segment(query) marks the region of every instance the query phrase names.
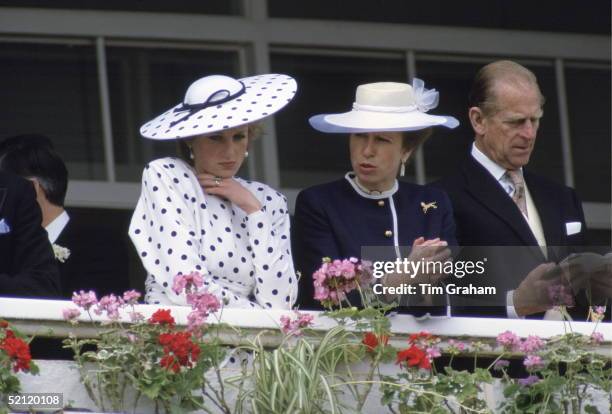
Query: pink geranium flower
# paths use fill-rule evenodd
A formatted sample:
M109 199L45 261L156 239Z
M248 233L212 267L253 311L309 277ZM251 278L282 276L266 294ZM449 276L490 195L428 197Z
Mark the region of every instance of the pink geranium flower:
M173 285L172 289L177 295L184 291L187 292L197 291L204 284L203 279L199 272L194 272L185 275L177 274L174 278Z
M598 332L593 332L590 337L592 343L593 342L595 344L599 344L603 342L604 341L604 337L602 333Z
M73 291L72 301L78 306L82 308L87 311L94 305L96 305L98 301L97 300L96 293L93 291L86 292L82 290L78 293Z
M295 311L295 317L297 318L293 319L289 316L284 315L280 317L281 329L285 334L298 336L302 335L301 329L305 328L311 325L314 319L313 315L308 314Z
M346 298L346 294L359 287L371 282L372 276L371 264L368 262L361 262L355 258L330 260L329 258L324 258L321 267L316 271L312 275L314 287L314 298L319 301L326 307L337 305Z
M107 317L112 320L119 319L119 310L124 304L123 299L114 295L115 294L111 294L105 296L100 299L94 311L97 315L101 315L104 312L106 312Z
M497 336L497 344L504 347L507 351L508 350L516 351L521 343L520 339L517 335L510 331L505 331Z
M62 310L63 318L67 321L72 321L76 319L77 317L81 315L81 313L78 309L74 308L68 308Z
M531 335L518 345L518 347L521 352L528 353L533 353L543 348L545 343L542 339L535 335Z
M532 370L541 368L545 365L541 357L536 355L527 355L523 362L524 366L529 370Z
M137 304L138 300L141 296L141 293L135 290L130 290L123 293L123 301L128 304L133 305Z

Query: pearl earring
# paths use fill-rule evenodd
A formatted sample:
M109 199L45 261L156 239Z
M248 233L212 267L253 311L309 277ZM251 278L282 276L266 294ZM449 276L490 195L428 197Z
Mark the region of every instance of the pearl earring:
M400 170L400 177L404 177L405 175L405 167L406 161L402 160Z
M194 159L194 155L191 147L189 147L189 157L192 161Z
M249 152L247 151L245 151L244 156L246 158L248 158L249 154Z

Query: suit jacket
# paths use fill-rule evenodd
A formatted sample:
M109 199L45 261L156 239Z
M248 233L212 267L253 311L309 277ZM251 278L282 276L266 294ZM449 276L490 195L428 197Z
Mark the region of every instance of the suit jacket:
M312 187L302 191L297 197L292 235L294 248L293 252L297 270L301 271L298 301L302 308L317 308L313 296L312 274L321 266L323 257L329 257L333 259L354 257L362 258L362 246L394 246L394 238L385 232L393 231L393 214L390 199L392 198L397 217L398 241L400 246L411 246L415 239L422 236L428 239L439 237L455 245L454 224L449 198L442 191L426 186L400 182L398 191L390 197L381 200L368 198L361 195L353 188L346 178L337 181ZM420 202L433 202L437 202L437 208L424 213Z
M49 298L57 297L60 293L60 285L59 274L53 251L46 232L41 225L42 218L40 209L36 201L34 188L27 180L5 172L0 172L0 296L7 296Z
M523 169L525 182L539 215L548 250L548 259L544 256L529 226L516 205L492 175L470 155L458 172L433 184L447 192L452 202L456 226L457 240L460 246L494 246L489 249L464 249L463 258L472 259L486 255L488 259L487 267L489 279L481 282L490 285L492 276L499 292L503 294L509 290L515 289L529 272L541 263L561 260L572 251L572 246L581 246L585 244L585 220L581 204L573 189L558 184ZM569 222L581 222L581 231L572 235L567 234L565 224ZM505 307L485 310L495 316L505 316L506 312ZM500 249L495 246L526 246L520 249ZM484 309L472 309L468 314L479 313Z
M59 263L62 285L62 296L71 299L73 292L94 290L98 297L112 293L121 295L124 291L129 289L127 249L123 240L110 232L105 230L103 226L87 226L79 217L78 213L69 211L70 219L54 243L67 248L71 251L69 258L63 263Z

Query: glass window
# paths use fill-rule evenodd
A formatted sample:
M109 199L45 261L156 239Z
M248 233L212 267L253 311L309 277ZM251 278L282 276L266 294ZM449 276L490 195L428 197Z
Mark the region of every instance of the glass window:
M416 68L417 77L425 81L425 87L429 89L436 88L440 94L440 99L438 107L430 111L431 114L451 115L458 119L460 124L456 129L451 129L440 127L435 128L432 136L424 146L424 154L427 182L434 181L452 173L458 169L470 150L474 135L467 114L467 98L473 77L482 64L478 63L462 62L434 61L422 59L417 55Z
M390 81L405 82L406 72L404 61L401 57L368 57L304 55L285 53L271 53L271 67L273 72L285 73L295 77L298 83L298 92L292 103L276 116L277 141L278 145L281 186L287 188L301 188L338 179L350 170L350 165L347 134L324 134L313 129L308 122L308 118L319 113L337 113L349 111L355 98L355 89L359 84L382 81Z
M461 124L457 129L451 130L438 128L431 139L425 144L425 163L428 182L432 181L454 172L460 165L469 152L473 141L473 133L467 114L467 98L472 81L476 73L486 62L481 60L461 62L454 59L445 62L443 57L435 60L417 57L416 68L417 76L423 79L427 87L437 88L440 93L440 104L432 113L448 114L457 117ZM564 181L556 85L552 66L535 66L528 63L525 65L534 72L537 78L542 92L546 98L545 114L538 133L538 138L528 166L529 170L546 176L560 183Z
M3 103L0 113L0 137L28 133L39 133L47 135L54 141L56 148L66 162L71 179L105 179L104 158L97 73L94 46L86 44L44 44L0 42L0 87Z
M295 7L294 3L283 0L268 0L269 16L274 17L300 18L391 23L400 23L501 29L610 34L610 2L605 0L595 0L588 3L587 8L582 0L558 0L553 3L544 1L536 2L529 0L492 0L432 1L415 3L403 0L313 0L300 3L300 7Z
M190 84L201 77L212 74L224 74L237 77L238 69L238 53L233 51L223 51L109 46L107 50L107 59L117 179L121 181L140 181L143 165L154 159L166 156L176 156L178 147L176 141L157 141L144 139L139 136L139 128L144 123L182 101L185 92ZM244 164L240 175L245 176L246 168Z
M133 11L158 12L197 13L207 14L234 15L242 14L242 0L208 0L204 1L182 0L164 1L166 0L148 0L144 1L128 0L55 0L51 1L47 0L0 0L0 6L17 7L51 8L64 9L93 10L110 10Z
M610 68L591 68L583 66L572 66L568 64L565 71L565 76L572 147L575 187L583 201L611 203L611 157L612 151L610 138L612 133L610 124L611 104L611 73Z
M564 170L561 139L559 108L554 67L552 66L536 66L525 63L525 66L532 70L537 78L542 94L546 97L546 102L544 106L544 115L541 121L537 136L537 140L528 167L530 171L546 176L561 184L564 184Z

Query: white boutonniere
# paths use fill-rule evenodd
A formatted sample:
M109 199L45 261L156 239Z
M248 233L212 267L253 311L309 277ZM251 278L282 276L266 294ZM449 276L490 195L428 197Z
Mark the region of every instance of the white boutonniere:
M435 201L429 203L421 202L421 206L423 210L424 215L425 214L427 213L429 209L434 208L432 209L437 209L437 202Z
M57 244L52 244L53 250L54 251L55 259L62 263L63 263L69 258L71 253L69 249L65 247L61 246Z

